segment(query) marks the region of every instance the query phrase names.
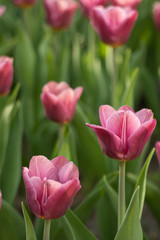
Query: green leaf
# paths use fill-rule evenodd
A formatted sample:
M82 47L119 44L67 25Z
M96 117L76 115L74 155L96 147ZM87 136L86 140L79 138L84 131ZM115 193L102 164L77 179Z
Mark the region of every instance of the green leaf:
M136 183L135 189L139 186L140 186L139 197L140 197L139 202L139 207L140 205L139 211L139 213L140 219L142 214L144 202L146 190L146 186L147 174L149 166L150 163L155 150L154 148L153 148L148 157L140 173Z
M2 207L0 213L0 239L5 240L10 240L8 239L16 240L20 240L25 239L25 231L23 218L20 215L13 207L4 200L2 200Z
M12 117L10 127L10 131L9 136L6 153L5 156L5 160L2 173L1 180L1 186L3 194L4 199L5 199L10 203L12 204L15 198L19 185L21 177L21 161L22 141L22 127L23 123L22 116L22 110L20 102L17 102L14 107L12 113Z
M26 235L26 240L36 240L36 237L33 225L27 212L23 203L22 201L22 209L25 221Z
M133 195L128 208L124 219L121 225L119 230L116 235L114 240L143 240L143 235L141 226L139 216L139 186L135 191Z
M69 240L76 240L76 238L73 230L72 227L69 222L65 216L63 216L63 217L58 220L61 222L61 223L66 235L68 239Z

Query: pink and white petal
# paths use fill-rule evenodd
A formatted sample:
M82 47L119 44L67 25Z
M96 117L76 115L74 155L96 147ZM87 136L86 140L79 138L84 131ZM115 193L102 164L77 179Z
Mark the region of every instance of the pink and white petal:
M151 120L153 117L153 112L149 109L143 109L135 113L135 114L139 119L141 123L142 124L147 121Z
M121 111L119 112L117 112L111 115L108 119L106 123L106 130L107 130L114 133L117 136L121 139L122 137L123 124L124 120L125 112Z
M52 163L57 170L58 173L61 168L63 166L69 163L69 161L63 156L59 156L51 160Z
M3 15L6 10L6 7L4 6L0 6L0 17Z
M81 95L83 91L83 87L77 87L76 89L75 87L74 94L74 100L77 102Z
M78 179L74 179L64 184L51 195L50 196L47 201L43 206L43 213L45 218L48 219L56 219L64 215L66 211L70 206L72 204L73 198L79 190L81 187Z
M138 117L136 117L135 113L134 113L131 111L127 111L126 113L125 111L126 121L126 128L125 126L126 130L126 139L128 139L136 130L137 132L137 129L141 126L140 121Z
M91 124L85 124L89 127L92 128L95 133L96 133L100 144L102 149L103 153L112 158L119 159L123 159L123 153L124 151L122 142L120 138L112 132L111 132L100 126L95 125Z
M79 178L79 172L77 167L73 162L69 162L69 163L63 166L62 167L59 172L58 174L59 176L59 181L62 183L64 183L75 178Z
M54 192L60 188L61 188L62 184L60 182L52 180L48 180L46 181L47 187L47 197L48 197L54 193Z
M106 127L106 122L109 117L113 114L116 113L116 110L112 107L108 105L101 105L99 109L99 116L101 124L103 127Z
M124 112L128 111L132 111L134 114L134 111L130 106L126 105L123 106L118 109L118 111L126 111Z
M43 93L49 93L47 92L54 93L54 89L55 89L58 83L53 81L51 81L46 84L44 86L42 90Z
M35 190L37 195L37 199L39 203L41 203L43 188L43 183L39 177L31 177L30 180Z

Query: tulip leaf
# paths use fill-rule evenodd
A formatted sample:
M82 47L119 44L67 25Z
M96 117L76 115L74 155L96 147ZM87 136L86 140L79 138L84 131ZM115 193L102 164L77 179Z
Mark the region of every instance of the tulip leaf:
M69 222L65 216L63 216L60 220L61 223L65 232L67 237L68 237L68 240L76 240L76 238L73 230L72 227Z
M4 200L2 200L2 207L0 213L0 239L5 240L10 240L8 239L16 240L20 240L25 239L25 230L23 218L20 215L13 207Z
M147 174L149 166L150 163L155 150L154 148L153 148L148 157L141 171L137 180L135 188L138 188L136 187L140 186L139 195L140 199L139 203L140 209L139 208L140 213L139 211L140 219L142 214L144 202L146 190L146 186Z
M22 209L25 221L26 235L26 240L36 240L36 237L34 228L29 216L27 212L23 203L22 201Z
M123 221L118 232L117 233L114 240L143 240L143 234L140 222L139 215L139 186L135 191L133 195L127 210Z
M22 116L22 110L20 102L17 102L14 107L12 113L12 117L10 127L10 131L8 143L5 158L1 180L3 196L9 203L13 203L15 197L18 189L21 177L21 159L22 139L22 127L23 123Z

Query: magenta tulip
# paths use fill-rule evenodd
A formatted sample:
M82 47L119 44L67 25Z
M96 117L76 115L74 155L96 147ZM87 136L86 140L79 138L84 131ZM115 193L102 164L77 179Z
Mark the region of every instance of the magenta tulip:
M63 82L59 83L52 81L51 81L45 85L42 92L41 97L42 102L45 109L46 116L51 120L60 123L64 124L70 122L72 119L74 115L77 102L80 97L82 93L83 89L82 87L77 87L74 91L67 83Z
M152 11L153 17L154 22L156 27L159 32L160 30L160 2L154 2Z
M51 25L52 28L56 30L62 30L68 28L70 25L74 14L78 7L78 5L75 1L71 0L44 0L45 10L46 8L47 21L49 25Z
M61 156L55 158L50 161L46 157L42 156L33 156L31 160L29 165L29 169L26 167L23 168L23 177L25 185L27 200L29 207L34 214L39 218L54 219L58 218L64 215L66 211L72 203L74 197L81 187L79 179L79 173L78 169L74 163L68 161L65 157Z
M106 4L108 0L80 0L83 12L85 16L89 17L91 12L93 8L93 7L98 6L105 6L105 4Z
M142 1L143 0L111 0L111 2L114 6L115 5L123 7L126 7L137 8Z
M3 56L1 57L0 58L0 96L6 95L10 92L10 88L12 84L13 78L13 58L7 57L8 56Z
M31 7L36 4L37 0L13 0L13 3L19 7L24 8L26 8Z
M6 10L6 7L4 6L0 6L0 17L3 15Z
M1 211L2 203L2 193L0 189L0 209Z
M131 33L131 31L137 18L138 14L136 10L128 8L122 8L118 6L110 6L106 8L105 8L101 6L98 6L93 8L91 16L91 22L93 26L97 32L100 36L101 40L105 43L110 45L114 47L117 47L125 44L127 41Z
M160 141L157 141L155 145L156 154L158 159L159 165L160 163Z
M132 160L138 157L141 153L146 143L149 139L156 125L156 121L153 117L152 111L148 109L143 109L135 113L129 106L124 106L120 108L116 111L115 109L108 105L102 105L99 110L100 121L102 126L93 125L88 123L87 126L91 127L97 135L100 144L104 154L112 158L120 160Z

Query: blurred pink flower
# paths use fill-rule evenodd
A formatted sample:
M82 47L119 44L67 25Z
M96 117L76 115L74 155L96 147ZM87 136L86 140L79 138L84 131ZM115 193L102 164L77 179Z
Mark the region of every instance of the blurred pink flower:
M152 11L153 17L154 22L156 27L159 32L160 30L160 2L154 2Z
M123 7L126 7L137 8L142 1L143 0L110 0L111 2L111 4Z
M13 58L7 57L8 56L4 56L0 57L0 96L5 95L6 95L10 92L10 88L12 84L13 78Z
M2 203L2 193L0 189L0 209L1 211Z
M1 5L0 8L0 17L3 15L6 10L6 7Z
M80 0L83 12L85 16L89 17L90 15L90 13L93 8L93 7L98 6L100 5L105 6L105 4L106 4L108 0Z
M66 211L72 203L74 197L81 187L79 180L79 173L78 169L74 163L68 161L65 157L61 156L55 158L50 161L46 157L42 156L33 156L31 160L29 165L29 169L26 167L23 168L23 177L25 185L27 200L29 206L32 212L39 218L54 219L58 218L64 215Z
M42 91L41 98L43 105L45 109L46 115L50 120L60 123L64 124L71 121L74 115L77 102L79 99L82 93L83 89L82 87L77 87L74 91L66 82L62 82L58 83L53 81L50 81L44 86Z
M99 110L100 121L102 126L99 126L91 124L87 124L87 126L91 127L97 135L100 144L104 154L112 158L120 160L132 160L138 157L141 153L146 143L149 139L156 125L156 121L153 117L152 111L148 109L143 109L135 113L129 106L123 106L116 111L115 109L108 105L102 105Z
M78 7L78 3L72 0L44 0L44 3L46 11L47 21L49 25L51 25L52 28L58 30L62 30L68 28L70 25L74 14Z
M157 141L155 145L156 154L158 159L159 165L160 163L160 141Z
M25 8L31 7L36 4L37 0L12 0L14 4L18 6L18 7Z
M102 7L103 6L99 6L93 8L91 16L91 22L93 26L97 32L100 36L103 42L110 45L114 47L117 47L125 44L127 41L131 33L131 31L137 18L138 14L136 10L128 8L122 8L118 6L110 6L106 8Z

